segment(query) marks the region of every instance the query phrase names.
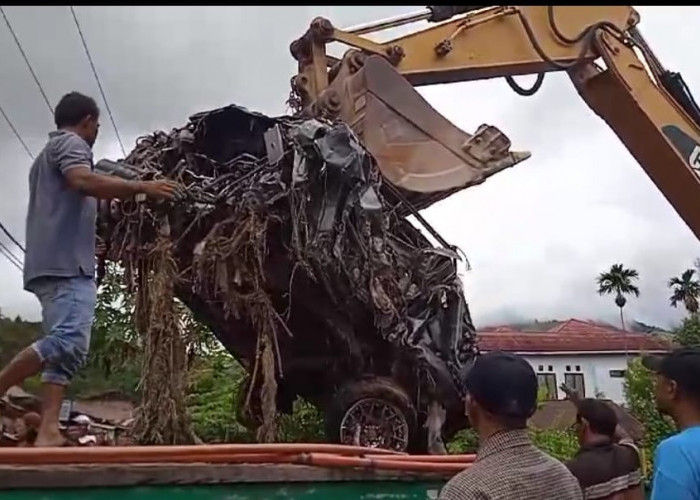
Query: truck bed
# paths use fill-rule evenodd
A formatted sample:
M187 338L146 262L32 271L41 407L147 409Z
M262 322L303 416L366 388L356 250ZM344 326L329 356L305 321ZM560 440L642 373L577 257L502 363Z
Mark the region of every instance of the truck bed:
M145 486L181 486L224 485L240 487L244 485L265 485L272 489L281 483L286 485L290 483L415 482L439 484L447 480L453 474L445 473L411 472L376 470L355 468L341 469L288 464L218 464L196 463L154 463L150 464L33 465L0 465L0 489L3 499L25 498L2 490L15 490L27 495L29 490L70 490L102 488L135 488ZM42 498L54 498L49 492L41 491ZM56 492L56 498L69 498L68 494ZM88 493L80 491L81 498L89 498ZM307 485L300 485L301 489L310 487Z
M26 499L59 500L79 498L89 500L144 498L176 500L180 498L253 500L282 499L361 499L380 498L389 494L395 499L417 499L436 498L440 487L455 473L470 465L473 456L416 457L374 449L312 444L274 445L222 445L200 446L57 448L51 449L17 448L0 450L0 489L3 500L21 500Z

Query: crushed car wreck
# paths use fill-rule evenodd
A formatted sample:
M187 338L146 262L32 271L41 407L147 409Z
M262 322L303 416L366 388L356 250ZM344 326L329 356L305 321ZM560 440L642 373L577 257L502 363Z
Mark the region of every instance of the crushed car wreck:
M154 204L136 200L102 205L97 231L108 246L108 259L123 265L128 284L141 293L151 285L145 266L154 251L166 251L170 263L173 292L250 373L243 413L262 429L259 440L274 440L273 422L276 411L289 411L297 395L323 408L330 441L403 450L425 450L428 443L425 421L433 402L445 409L443 433L446 437L464 427L462 375L477 353L475 333L456 269L457 254L452 248L435 248L421 232L404 218L411 203L384 180L375 161L347 125L318 119L270 118L233 105L193 116L184 128L143 137L123 163L98 162L97 170L128 177L177 179L185 190L176 202Z

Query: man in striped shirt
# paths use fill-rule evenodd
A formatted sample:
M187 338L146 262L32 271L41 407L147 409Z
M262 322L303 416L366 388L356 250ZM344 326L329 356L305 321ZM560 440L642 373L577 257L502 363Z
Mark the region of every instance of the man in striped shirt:
M536 411L538 386L536 376L531 366L521 357L511 354L499 352L492 352L478 357L466 377L465 383L468 393L466 400L466 412L474 429L478 432L480 444L475 462L470 468L458 474L447 483L440 494L440 500L583 500L581 490L576 479L563 464L543 452L534 446L526 429L527 420Z

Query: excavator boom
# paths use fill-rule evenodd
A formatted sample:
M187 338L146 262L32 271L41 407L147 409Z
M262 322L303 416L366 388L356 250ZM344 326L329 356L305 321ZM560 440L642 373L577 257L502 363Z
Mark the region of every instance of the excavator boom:
M303 36L292 43L290 50L299 64L299 73L292 79L293 103L302 114L340 118L351 126L378 160L380 170L398 196L421 208L455 191L484 181L487 177L529 158L529 152L511 152L509 139L497 128L484 124L473 134L465 133L440 115L415 91L414 86L499 77L505 77L511 87L521 95L532 95L539 87L547 71L566 71L583 99L608 124L699 239L700 230L700 110L679 75L665 70L638 31L639 15L631 6L432 6L420 12L348 30L337 29L326 19L316 18ZM380 44L362 35L422 20L438 23L422 30ZM327 56L326 47L329 42L340 42L351 47L340 60ZM533 89L520 89L511 77L524 74L539 75Z

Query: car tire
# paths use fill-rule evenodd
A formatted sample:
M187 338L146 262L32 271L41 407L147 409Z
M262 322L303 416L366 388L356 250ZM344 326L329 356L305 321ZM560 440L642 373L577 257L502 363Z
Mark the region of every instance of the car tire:
M416 410L406 392L391 379L374 377L350 382L341 387L336 393L326 412L325 422L327 439L331 442L350 445L358 443L362 446L390 449L403 452L415 449L415 445L419 438ZM384 420L378 417L377 409L383 415L388 415L392 422L380 425ZM366 427L360 426L360 432L351 430L351 426L356 429L359 421L367 423ZM369 420L364 419L369 412Z

